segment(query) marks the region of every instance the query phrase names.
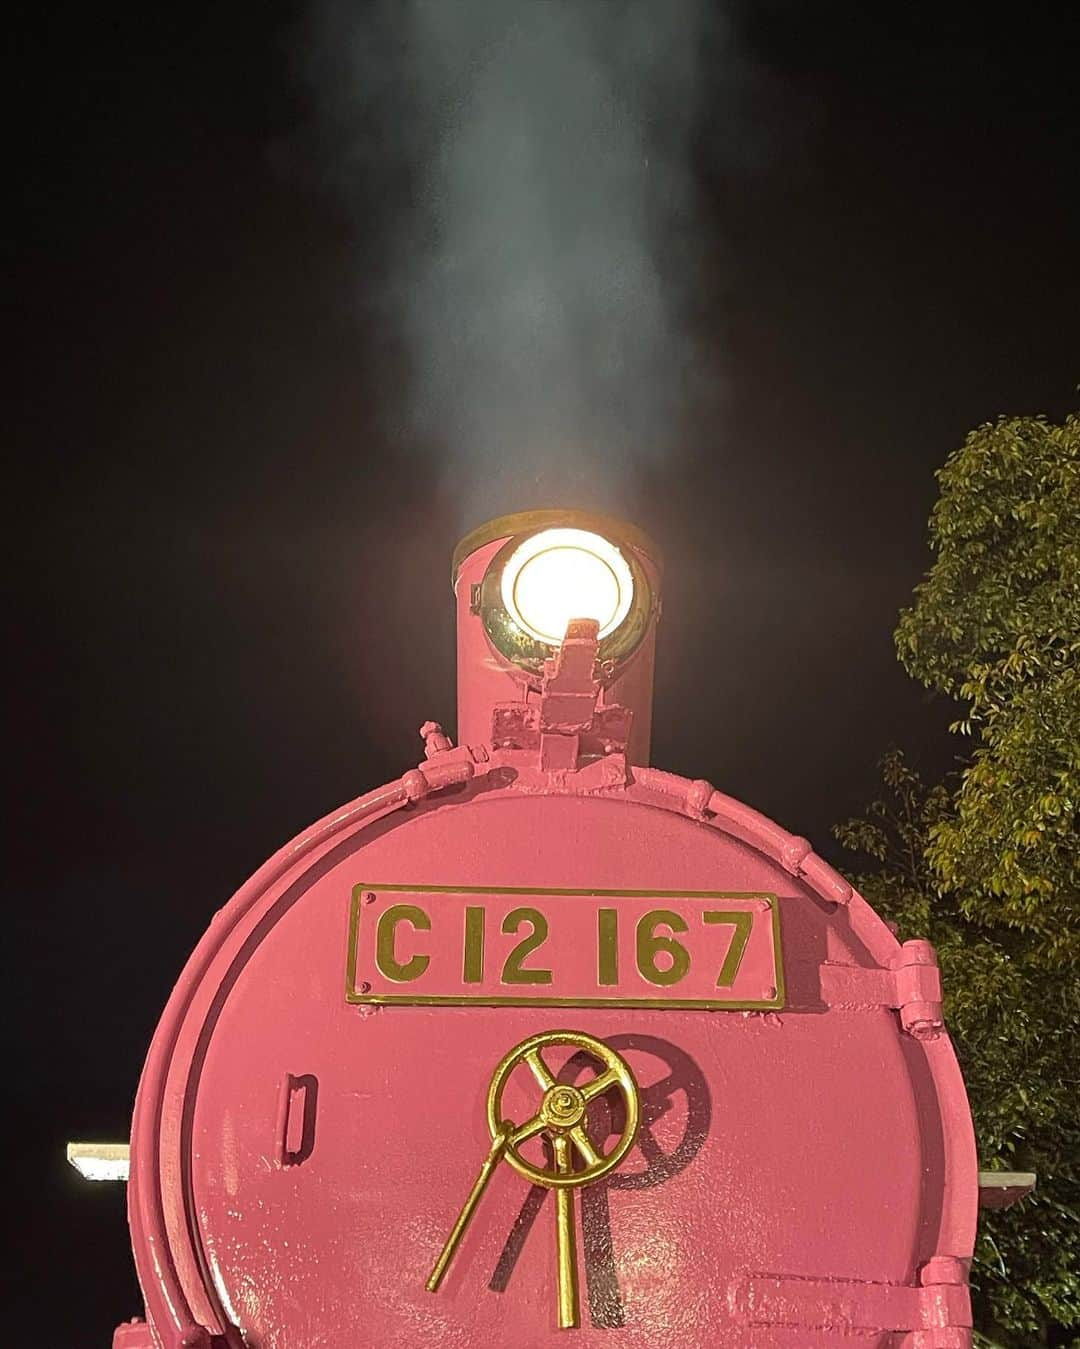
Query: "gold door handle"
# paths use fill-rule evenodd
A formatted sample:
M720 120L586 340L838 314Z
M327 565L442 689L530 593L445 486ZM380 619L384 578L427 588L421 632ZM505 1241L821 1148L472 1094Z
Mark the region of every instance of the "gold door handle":
M425 1287L436 1292L499 1160L503 1160L530 1182L556 1191L556 1218L559 1327L570 1328L579 1325L576 1225L571 1191L600 1179L621 1162L636 1139L640 1110L637 1084L626 1062L604 1042L577 1031L550 1031L533 1036L513 1048L496 1067L487 1092L487 1116L492 1145L471 1190L433 1268ZM625 1103L625 1121L612 1151L605 1153L593 1143L585 1128L588 1103L611 1089L618 1089ZM537 1113L520 1125L503 1119L502 1094L512 1072L524 1064L543 1093ZM570 1045L600 1062L603 1070L580 1087L557 1081L540 1052L544 1047ZM554 1170L531 1162L520 1150L523 1144L544 1133L552 1142Z
M449 1265L481 1199L488 1182L504 1152L510 1133L510 1126L505 1126L496 1137L457 1219L450 1232L426 1284L427 1291L436 1292L440 1285Z
M572 1191L564 1187L556 1190L556 1253L558 1317L559 1327L564 1329L577 1327L579 1323L579 1288L577 1260L576 1226ZM570 1145L566 1135L555 1135L553 1143L556 1166L561 1175L571 1175Z

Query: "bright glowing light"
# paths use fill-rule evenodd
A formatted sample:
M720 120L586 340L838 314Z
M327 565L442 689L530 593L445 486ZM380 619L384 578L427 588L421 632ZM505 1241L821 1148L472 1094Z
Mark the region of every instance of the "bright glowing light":
M67 1147L67 1160L84 1178L94 1181L127 1181L129 1173L129 1145L125 1143L102 1143L68 1142Z
M512 554L503 571L501 581L502 602L508 613L532 636L546 644L560 644L569 621L576 618L593 618L598 622L600 639L616 630L629 613L633 597L634 583L628 564L618 548L600 535L579 529L555 528L534 533Z

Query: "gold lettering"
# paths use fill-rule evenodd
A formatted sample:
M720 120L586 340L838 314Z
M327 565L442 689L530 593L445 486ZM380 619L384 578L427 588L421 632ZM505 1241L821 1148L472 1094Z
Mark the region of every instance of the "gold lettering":
M399 923L406 922L419 931L430 931L432 921L425 912L416 905L400 904L387 908L378 919L376 939L376 966L385 977L396 983L410 982L418 978L427 968L430 962L430 955L416 954L403 963L398 960L395 953L396 929Z
M731 925L734 929L731 941L716 982L716 986L725 988L733 985L750 936L753 922L753 914L745 911L706 911L702 916L705 925L716 924Z
M674 933L685 933L689 930L686 922L677 912L658 908L647 913L639 920L636 933L637 968L644 979L657 986L670 986L681 980L690 969L690 955L686 948L672 936L657 935L657 927L667 927ZM657 955L666 956L670 962L665 968L657 962Z
M547 940L549 929L546 917L537 909L530 907L519 907L507 914L502 923L502 932L507 935L516 934L525 923L531 927L530 934L518 942L509 954L503 966L501 982L505 984L549 984L553 981L551 969L525 968L522 963L527 955L538 949Z
M480 984L483 979L484 964L485 910L478 906L467 906L465 912L463 979L466 984Z
M613 908L599 908L598 913L598 984L608 986L618 984L618 911Z

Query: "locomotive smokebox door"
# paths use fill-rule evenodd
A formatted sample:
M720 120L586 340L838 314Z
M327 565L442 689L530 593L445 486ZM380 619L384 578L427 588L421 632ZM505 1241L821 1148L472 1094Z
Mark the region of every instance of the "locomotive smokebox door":
M640 532L609 520L555 510L496 520L463 540L453 562L459 641L458 743L429 721L421 764L309 828L269 860L216 917L189 962L158 1025L140 1085L131 1143L130 1225L148 1321L116 1332L124 1347L533 1349L577 1343L584 1349L954 1349L971 1344L967 1275L978 1205L975 1148L965 1091L942 1019L938 967L927 942L899 942L863 899L801 840L711 787L648 767L650 702L661 571L656 549Z

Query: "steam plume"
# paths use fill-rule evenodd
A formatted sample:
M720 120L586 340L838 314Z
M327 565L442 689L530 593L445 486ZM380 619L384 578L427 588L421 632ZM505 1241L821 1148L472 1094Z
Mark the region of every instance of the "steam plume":
M367 251L360 293L392 339L403 344L410 368L408 434L437 453L473 500L487 483L486 507L522 506L526 494L548 501L624 496L636 466L667 452L696 367L684 314L696 278L693 177L689 166L704 46L724 39L713 14L706 35L703 0L378 0L373 4L317 0L309 72L338 181L360 220L378 216L380 247Z

